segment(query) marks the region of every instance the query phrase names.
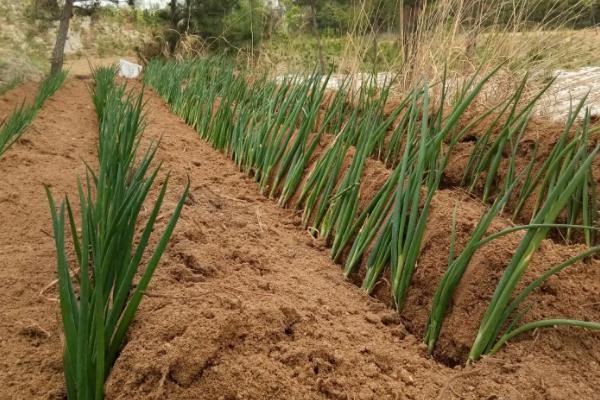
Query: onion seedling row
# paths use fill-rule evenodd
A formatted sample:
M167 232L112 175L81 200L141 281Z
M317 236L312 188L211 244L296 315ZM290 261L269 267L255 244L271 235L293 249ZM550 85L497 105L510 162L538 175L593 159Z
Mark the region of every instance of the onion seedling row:
M32 105L28 106L23 103L12 112L4 121L0 121L0 156L13 144L19 139L26 129L32 122L46 100L55 93L65 80L66 76L66 72L61 72L49 76L43 80Z
M448 269L435 294L425 336L429 352L433 351L455 290L475 252L488 242L521 228L527 231L497 288L469 357L475 361L483 354L495 351L510 338L533 327L560 324L560 319L515 328L523 311L505 328L513 310L509 302L532 256L551 228L567 229L567 238L573 229L582 227L588 245L593 247L596 228L596 197L590 165L598 150L587 149L589 117L574 137L568 139L583 104L573 110L553 151L540 168L536 170L537 143L532 158L523 170L517 170L516 158L534 107L551 82L523 105L527 76L523 79L512 95L460 127L459 123L485 84L497 70L481 77L478 70L453 96L445 79L439 83L439 102L432 102L432 87L426 82L418 82L388 114L383 111L390 96L392 80L378 88L374 80L355 89L349 77L333 95L325 90L329 77L315 73L272 80L265 75L253 78L221 59L200 59L179 63L151 61L143 78L201 137L234 160L242 171L255 178L262 193L278 200L279 205L296 207L302 215L302 225L331 246L331 259L344 264L344 277L351 278L362 261L366 267L362 287L370 294L381 279L389 280L396 309L402 310L417 264L433 198L441 183L454 146L490 116L492 120L478 140L466 166L462 184L472 190L483 180L482 200L496 199L476 227L466 247L457 257L454 253L455 234L452 235ZM527 202L535 201L537 205L531 223L484 237L491 223L503 210L512 196L516 196L515 219ZM385 182L361 211L359 203L367 158L376 158L391 169ZM498 184L500 165L507 153L509 158L507 173L502 184ZM596 325L565 320L565 324L590 328ZM561 213L568 215L566 224L555 223Z
M167 189L168 175L162 186L145 224L140 222L140 213L159 174L160 166L150 167L158 148L157 143L152 143L143 153L139 152L140 140L143 129L143 95L125 94L125 87L114 84L115 68L94 70L95 83L92 93L100 123L99 128L98 153L99 167L97 172L87 165L85 182L78 181L80 222L76 223L74 208L67 197L57 209L52 193L46 188L51 211L57 256L60 305L65 338L63 360L67 397L71 400L102 399L104 395L104 383L123 345L126 334L152 276L166 247L180 214L189 189L188 184L154 249L148 247ZM68 259L65 232L67 224L75 253L74 262ZM145 268L141 269L142 259L147 259Z

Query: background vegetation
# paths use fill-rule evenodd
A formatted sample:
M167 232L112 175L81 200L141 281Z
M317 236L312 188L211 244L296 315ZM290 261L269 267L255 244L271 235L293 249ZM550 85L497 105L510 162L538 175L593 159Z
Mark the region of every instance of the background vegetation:
M66 49L67 59L136 55L142 63L156 56L184 58L210 52L237 58L247 64L280 73L318 65L324 70L333 69L342 73L362 71L400 71L409 78L415 70L438 68L427 72L440 75L439 66L448 64L451 70L471 70L485 59L491 64L506 62L510 69L536 69L571 68L600 63L600 53L596 47L596 27L600 22L600 0L278 0L163 0L164 8L157 10L143 9L139 0L132 0L129 7L101 7L99 1L88 1L85 7L77 2ZM0 34L0 83L9 82L20 74L41 76L47 65L60 15L62 0L30 0L19 2L0 0L0 22L5 27Z
M318 64L324 70L332 69L343 73L362 71L400 71L410 79L411 71L448 64L451 70L471 69L485 60L490 64L507 62L509 68L547 70L559 67L567 68L593 64L596 51L590 51L591 36L600 20L600 0L309 0L225 0L170 0L169 6L157 14L165 30L142 50L142 58L147 60L157 55L185 58L191 55L214 52L240 58L250 65L273 69L279 73ZM440 71L427 71L439 75Z

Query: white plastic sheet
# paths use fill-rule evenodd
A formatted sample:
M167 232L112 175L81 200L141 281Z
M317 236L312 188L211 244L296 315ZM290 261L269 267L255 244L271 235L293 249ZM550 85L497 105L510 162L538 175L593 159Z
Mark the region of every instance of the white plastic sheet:
M122 77L133 79L139 76L142 70L142 66L128 61L123 59L119 60L119 75Z

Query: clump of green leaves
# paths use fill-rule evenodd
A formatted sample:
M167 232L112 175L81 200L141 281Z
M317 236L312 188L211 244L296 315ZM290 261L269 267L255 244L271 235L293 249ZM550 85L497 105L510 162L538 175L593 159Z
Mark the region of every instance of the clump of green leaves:
M510 309L509 302L516 287L528 267L531 258L547 235L548 231L575 191L587 179L591 164L600 147L596 146L594 150L588 153L586 147L581 147L568 162L564 163L555 183L549 191L544 203L532 220L532 225L541 225L528 230L515 252L513 257L500 280L488 307L482 319L478 333L469 355L469 359L473 361L478 359L483 354L490 352L496 343L498 334L511 314L506 311Z
M125 336L147 287L171 236L184 204L189 188L188 183L154 250L147 249L167 190L168 176L164 182L145 224L140 223L140 213L159 174L160 166L150 168L158 147L155 142L138 158L139 143L143 126L142 115L143 96L120 98L124 90L108 80L96 82L95 98L100 119L100 126L98 150L99 170L96 174L88 166L85 183L78 183L80 222L76 224L74 208L68 198L56 209L54 198L48 188L47 193L50 204L57 255L61 314L65 333L64 368L68 399L102 399L105 381L122 347ZM70 227L70 236L75 252L74 269L68 257L65 233L67 222ZM110 71L97 71L96 76L110 76ZM139 272L141 276L135 285L133 280ZM143 258L148 260L141 271Z

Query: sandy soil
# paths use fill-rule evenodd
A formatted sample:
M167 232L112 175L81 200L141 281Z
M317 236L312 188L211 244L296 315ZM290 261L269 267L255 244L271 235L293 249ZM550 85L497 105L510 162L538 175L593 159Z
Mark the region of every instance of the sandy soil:
M299 216L259 195L256 183L238 171L232 162L199 139L194 131L170 113L165 104L147 90L148 139L163 137L158 157L164 161L164 171L173 171L165 210L171 210L188 176L192 183L191 196L107 384L107 399L595 399L600 383L600 335L573 329L546 330L519 338L495 356L486 358L469 369L457 364L472 339L477 320L519 236L513 236L475 258L456 299L440 342L446 350L433 359L427 357L420 339L430 296L446 264L451 209L457 200L460 204L459 245L463 244L484 206L458 190L445 189L435 196L428 235L405 313L399 316L387 306L383 288L377 299L368 297L355 286L343 280L338 266L330 261L328 250L299 227ZM69 80L44 106L29 130L0 160L0 284L0 388L0 399L64 399L61 359L61 326L55 287L55 262L48 207L42 184L50 184L54 193L74 193L76 177L84 172L82 159L93 164L97 132L96 118L85 80ZM600 316L600 276L597 262L575 266L570 275L558 275L536 297L532 317L564 315L599 320ZM575 246L560 246L547 240L532 267L532 274L579 249ZM509 222L498 219L493 229L499 229Z

